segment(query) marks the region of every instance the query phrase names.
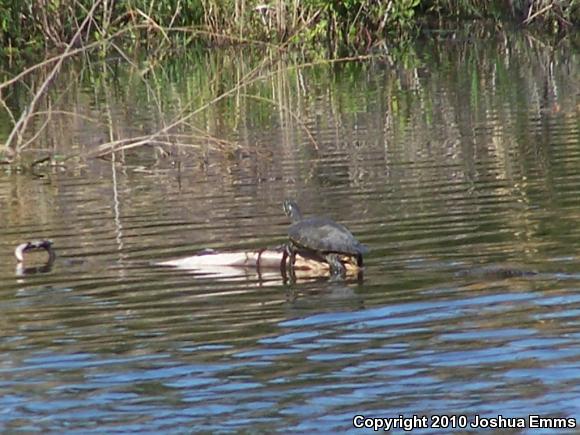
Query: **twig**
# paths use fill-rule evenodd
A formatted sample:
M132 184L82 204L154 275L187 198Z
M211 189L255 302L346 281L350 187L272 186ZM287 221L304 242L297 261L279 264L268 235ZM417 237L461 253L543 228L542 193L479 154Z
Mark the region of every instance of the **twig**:
M62 110L53 110L47 111L38 111L34 112L31 116L49 115L64 115L73 117L85 120L85 121L98 124L100 121L94 118L88 116L73 112Z
M545 7L538 11L532 15L527 17L525 21L524 19L524 24L528 24L534 19L538 16L544 13L553 7L553 3L550 3ZM530 8L530 12L531 12L533 5L531 5Z
M111 40L113 40L125 33L142 28L147 28L147 25L136 25L131 27L126 27L103 39L104 40L95 41L83 47L63 52L63 53L45 60L26 69L10 79L0 84L0 90L13 84L40 68L55 62L60 62L65 59L73 56L79 53L85 52L93 48L101 45Z
M165 39L165 40L169 41L169 38L167 34L161 26L152 18L148 15L141 11L141 10L137 8L136 10L138 14L145 18L146 22L147 22L153 26L153 27L161 32Z
M31 118L30 114L33 112L35 107L53 79L58 72L64 60L64 57L60 57L56 64L38 90L27 108L23 112L17 123L14 126L5 144L6 148L16 148L18 152L21 150L22 134L25 130ZM66 55L71 49L80 35L86 24L90 21L95 10L100 4L102 0L96 0L89 12L65 49L63 54ZM17 145L14 147L13 143L15 136L18 136Z
M36 133L28 140L23 144L19 146L19 150L24 148L30 143L34 142L40 135L44 129L48 124L50 122L52 113L51 112L50 107L49 105L49 109L47 112L47 116L45 120ZM37 114L33 113L31 114L30 115L30 119L31 118Z
M17 123L12 112L2 97L0 95L0 104L6 111L13 124Z

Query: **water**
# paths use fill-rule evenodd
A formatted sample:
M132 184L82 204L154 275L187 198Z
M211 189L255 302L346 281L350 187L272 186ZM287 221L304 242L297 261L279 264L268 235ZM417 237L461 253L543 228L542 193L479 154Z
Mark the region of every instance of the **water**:
M457 430L468 433L476 416L526 418L524 432L532 432L528 415L577 419L580 413L580 306L578 252L580 158L578 57L560 46L549 62L513 36L511 52L494 40L462 47L427 45L417 52L418 68L392 68L382 61L286 70L287 64L272 65L272 74L232 100L223 101L193 120L209 134L230 142L217 151L210 140L190 140L198 146L170 148L170 157L148 147L118 153L113 160L74 158L60 167L40 167L34 172L0 171L0 427L4 431L73 433L227 431L311 433L354 430L353 417L429 416L454 416ZM288 222L280 207L285 197L296 198L306 215L326 214L347 225L370 249L362 282L332 282L320 278L284 285L278 273L260 275L254 269L222 276L151 266L151 262L191 255L201 249L236 250L276 245L284 241ZM149 91L129 79L123 67L117 73L130 93L91 81L81 82L74 99L62 97L62 104L98 122L58 117L34 148L86 153L113 134L123 137L157 129L161 122L155 109L144 104ZM180 97L208 87L220 62L234 69L225 53L216 53L211 65L174 63L160 82L168 119L178 111ZM49 272L25 274L18 270L11 252L22 240L52 238L60 256ZM489 272L508 267L539 274L505 277ZM427 429L423 432L448 433L451 423ZM236 76L236 69L223 72L222 84ZM271 102L249 98L246 94L267 96Z

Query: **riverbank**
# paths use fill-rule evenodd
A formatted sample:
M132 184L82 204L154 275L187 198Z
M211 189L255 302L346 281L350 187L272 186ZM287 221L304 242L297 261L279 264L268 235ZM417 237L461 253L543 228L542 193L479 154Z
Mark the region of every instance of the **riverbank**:
M580 7L573 1L552 0L491 2L474 0L422 2L418 0L395 0L384 2L356 1L338 2L327 0L279 0L268 3L233 0L222 2L211 0L192 0L179 2L138 0L130 2L81 1L63 0L57 8L37 0L27 0L8 5L0 4L0 39L3 48L0 52L3 56L19 58L40 50L61 50L68 45L79 31L81 37L76 40L75 47L84 47L94 42L104 42L121 39L150 48L169 43L187 45L198 42L210 45L239 44L274 45L284 48L319 51L323 46L331 56L347 53L367 53L378 46L416 39L425 31L448 29L451 22L453 27L458 27L458 23L491 20L497 28L520 26L560 38L578 29ZM80 27L87 16L91 16L88 25Z
M41 7L40 3L29 0L2 15L3 75L0 79L0 90L3 94L1 113L5 127L0 163L14 171L35 171L42 165L60 166L77 157L106 157L117 151L149 146L161 155L169 153L166 148L176 146L197 150L208 147L225 155L243 152L241 144L209 129L196 126L190 131L179 130L215 107L243 96L264 107L264 117L274 108L284 111L297 128L305 133L313 149L320 149L320 144L308 127L303 114L288 105L286 92L276 92L274 99L270 90L278 88L278 77L286 67L294 77L283 87L305 88L300 71L326 65L336 68L359 61L394 68L407 80L419 76L424 61L420 51L433 49L444 60L446 51L458 51L464 59L480 41L494 40L507 68L514 51L531 49L547 69L555 48L563 52L574 52L578 47L577 8L570 2L535 2L525 10L482 2L434 2L429 8L417 1L392 1L380 6L361 2L333 3L325 1L277 2L273 5L250 5L237 1L215 4L210 1L179 2L174 8L162 2L91 2L81 9L82 2L67 2L57 10ZM83 123L78 111L70 110L71 104L61 104L78 79L63 79L69 84L56 93L55 84L68 67L83 71L84 86L97 90L107 81L117 79L117 72L126 70L128 79L143 81L148 89L144 107L154 108L161 122L145 135L142 130L120 134L111 128L90 150L60 155L44 152L23 157L22 152L36 146L59 115ZM204 64L195 85L187 87L188 91L167 99L168 90L162 88L173 80L173 67L178 62ZM211 64L210 56L217 51L224 52L224 64ZM476 77L479 66L467 62L467 76ZM181 108L169 118L167 109L172 107L176 97ZM233 75L224 74L231 66L237 71ZM112 99L103 89L99 98ZM530 29L524 32L513 32L514 27ZM104 122L90 115L90 122ZM264 88L256 94L254 87Z

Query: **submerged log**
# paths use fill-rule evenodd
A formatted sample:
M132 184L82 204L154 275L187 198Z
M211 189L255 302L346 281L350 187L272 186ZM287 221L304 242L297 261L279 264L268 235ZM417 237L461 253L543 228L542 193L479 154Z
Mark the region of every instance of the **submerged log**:
M502 279L526 277L532 277L538 275L539 271L528 269L520 265L500 264L492 264L479 267L473 267L462 270L455 273L455 276L460 277L469 277L481 279Z

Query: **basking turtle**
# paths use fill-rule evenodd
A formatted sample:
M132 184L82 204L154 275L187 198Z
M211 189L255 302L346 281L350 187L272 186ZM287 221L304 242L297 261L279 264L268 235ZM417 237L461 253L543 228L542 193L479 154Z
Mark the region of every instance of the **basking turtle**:
M303 218L297 204L287 199L283 205L285 213L291 218L293 223L289 229L288 233L290 241L284 253L281 266L285 272L286 258L290 255L290 266L292 271L294 266L296 253L299 252L304 255L317 257L325 260L330 266L332 276L344 276L345 268L339 259L343 256L349 256L356 257L358 266L363 267L363 254L368 253L368 248L359 242L346 227L328 218L320 217Z

